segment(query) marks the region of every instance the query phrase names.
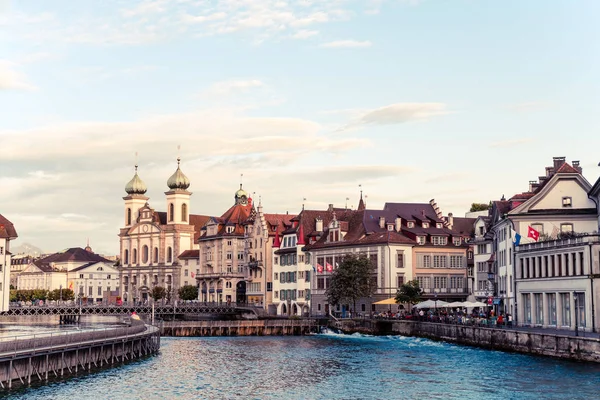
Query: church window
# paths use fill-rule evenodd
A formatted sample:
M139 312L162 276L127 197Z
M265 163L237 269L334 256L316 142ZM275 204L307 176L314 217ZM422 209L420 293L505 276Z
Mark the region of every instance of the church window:
M174 204L172 203L170 203L169 208L169 221L172 222L174 221Z
M172 262L172 253L173 255L172 248L170 247L168 247L167 252L167 262L170 263Z
M137 249L133 249L133 253L132 262L133 264L137 264Z
M182 216L182 220L183 222L187 222L187 204L183 203L181 209Z
M144 245L142 249L142 262L145 263L143 264L148 263L149 255L149 250L147 245Z
M154 263L158 263L158 249L156 246L154 249L154 254L153 261Z
M124 264L129 264L129 252L130 251L126 250L124 252Z
M131 208L128 208L127 211L127 225L131 225L132 219L132 215Z

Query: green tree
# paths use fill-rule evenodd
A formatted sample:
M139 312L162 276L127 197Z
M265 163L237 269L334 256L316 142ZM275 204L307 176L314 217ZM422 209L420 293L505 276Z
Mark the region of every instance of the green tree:
M150 298L151 297L156 301L160 300L166 297L167 294L165 288L160 286L154 286L150 294Z
M486 211L487 210L491 207L490 206L489 204L481 203L472 203L470 210L470 212Z
M423 292L419 285L418 280L413 280L403 284L399 289L397 293L395 298L397 303L407 303L411 305L415 304L421 301L421 296Z
M9 301L12 302L17 301L17 290L11 289L10 292L9 297Z
M62 299L62 301L71 300L75 299L74 298L74 294L73 290L63 288L61 294L61 289L55 289L49 292L48 295L48 300L52 300L57 301Z
M183 300L194 300L198 298L198 289L196 286L190 285L184 285L179 289L178 294L180 299Z
M34 289L32 295L32 300L41 300L45 301L47 299L48 295L48 291L44 289Z
M356 301L361 298L371 297L377 289L376 278L374 278L376 271L369 258L363 255L358 255L350 254L345 256L343 260L333 272L326 293L329 304L333 305L344 304L353 304L353 311L356 311Z

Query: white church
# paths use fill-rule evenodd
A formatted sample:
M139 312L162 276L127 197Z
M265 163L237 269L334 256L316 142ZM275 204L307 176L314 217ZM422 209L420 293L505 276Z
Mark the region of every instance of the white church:
M179 157L176 171L167 181L168 190L165 194L167 212L156 211L148 203L149 198L145 195L147 187L138 175L138 165L135 166L135 175L127 184L125 188L127 196L123 197L124 203L124 228L120 228L120 254L122 273L120 292L124 302L144 302L149 300L151 291L154 286L160 286L165 288L171 301L177 299L178 289L187 282L196 285L195 279L189 278L197 273L198 266L180 264L177 257L186 250L198 249L196 242L201 229L208 220L209 216L190 214L190 198L192 193L188 191L190 181L181 170Z

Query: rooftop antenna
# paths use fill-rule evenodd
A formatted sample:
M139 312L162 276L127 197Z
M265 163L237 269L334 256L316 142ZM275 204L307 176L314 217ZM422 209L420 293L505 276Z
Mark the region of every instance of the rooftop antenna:
M349 208L348 207L348 201L350 200L347 196L346 198L345 209Z
M243 173L241 173L240 176L240 189L242 189L243 179Z
M305 203L307 199L305 198L303 198L302 211L304 211L305 206L304 202Z

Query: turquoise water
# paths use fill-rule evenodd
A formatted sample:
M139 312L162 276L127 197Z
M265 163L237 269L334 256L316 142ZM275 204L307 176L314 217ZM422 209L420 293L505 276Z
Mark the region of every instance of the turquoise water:
M544 399L590 399L599 397L600 365L572 362L464 347L415 338L325 334L305 337L172 338L163 338L160 355L116 368L51 383L45 386L14 391L9 396L16 399L214 399Z

